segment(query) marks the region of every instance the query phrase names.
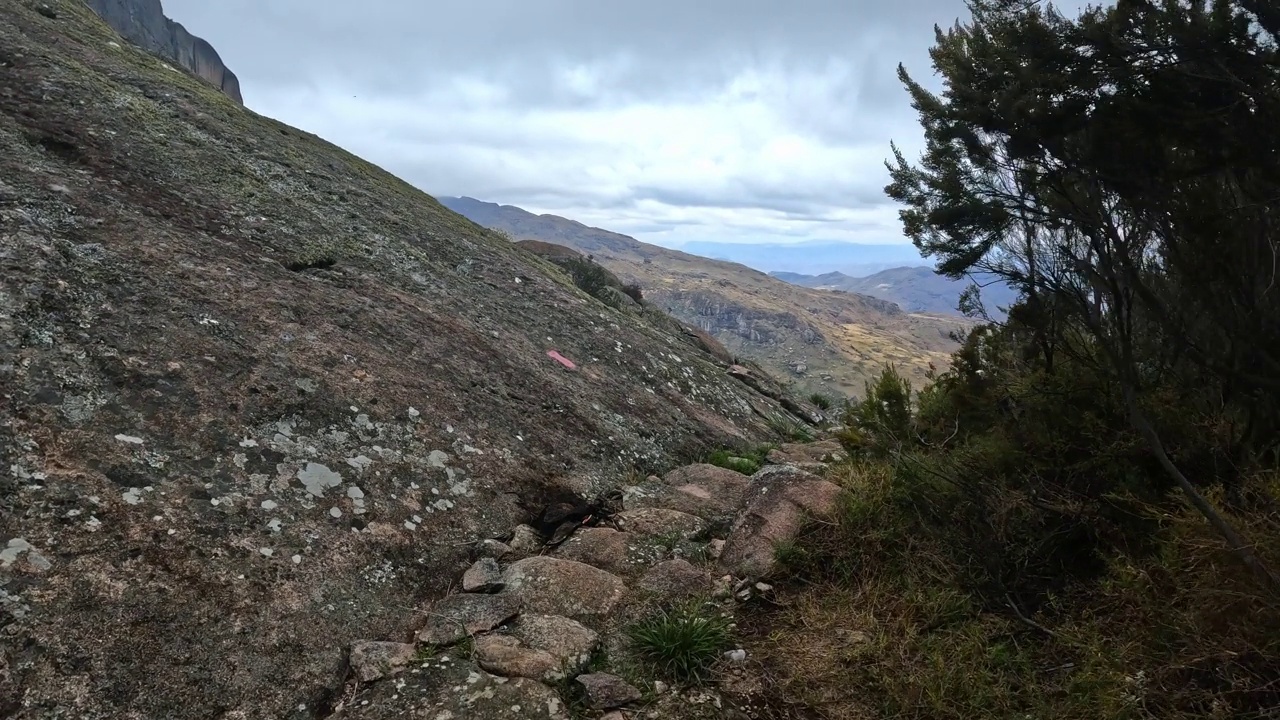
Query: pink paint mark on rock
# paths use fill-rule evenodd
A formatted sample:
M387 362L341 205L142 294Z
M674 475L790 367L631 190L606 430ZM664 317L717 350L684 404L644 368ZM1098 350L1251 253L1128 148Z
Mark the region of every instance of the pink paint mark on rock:
M546 352L548 356L570 370L576 370L577 368L576 364L562 355L558 352L554 350L550 350Z

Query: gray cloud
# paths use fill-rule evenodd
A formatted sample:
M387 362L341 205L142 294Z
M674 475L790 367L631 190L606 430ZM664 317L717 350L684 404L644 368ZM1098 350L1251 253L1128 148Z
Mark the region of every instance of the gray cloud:
M249 107L318 134L377 163L436 195L464 195L562 215L669 245L695 239L822 237L871 242L902 241L895 209L882 194L890 138L912 148L920 132L894 72L901 60L922 80L932 75L927 55L935 23L946 26L967 14L962 0L799 0L789 3L760 0L477 0L449 3L414 0L312 0L165 0L166 13L211 42L239 77Z

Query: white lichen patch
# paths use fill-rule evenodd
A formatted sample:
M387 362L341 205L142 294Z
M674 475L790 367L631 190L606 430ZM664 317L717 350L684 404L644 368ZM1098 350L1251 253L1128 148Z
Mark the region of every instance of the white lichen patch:
M113 439L121 442L140 445L144 443L143 439L139 437L122 434L116 434Z
M308 493L317 497L323 497L326 489L338 486L341 482L340 474L319 463L308 462L305 467L297 472L298 479L302 482Z

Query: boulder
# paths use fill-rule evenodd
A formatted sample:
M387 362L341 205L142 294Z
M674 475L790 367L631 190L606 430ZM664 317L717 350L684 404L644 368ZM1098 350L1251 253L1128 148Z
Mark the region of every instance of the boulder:
M760 470L750 479L753 489L750 501L735 522L726 542L719 563L739 576L762 577L769 574L775 567L774 551L777 545L794 539L809 516L829 520L835 513L842 489L838 486L793 466L773 465Z
M525 611L571 617L607 615L617 604L626 592L625 583L616 575L580 562L547 556L535 556L513 563L503 573L504 590L496 596L476 596L507 598L517 602Z
M625 510L614 515L612 519L621 530L634 534L655 537L676 535L683 539L689 539L703 532L707 526L706 522L695 515L663 508L639 508L632 510Z
M476 661L487 671L509 677L524 677L552 682L579 671L585 666L599 640L595 632L568 618L544 615L528 615L522 617L502 634L487 634L476 638L474 649Z
M697 567L682 559L673 559L659 564L650 569L636 584L639 589L666 599L711 595L714 590L714 577L707 571Z

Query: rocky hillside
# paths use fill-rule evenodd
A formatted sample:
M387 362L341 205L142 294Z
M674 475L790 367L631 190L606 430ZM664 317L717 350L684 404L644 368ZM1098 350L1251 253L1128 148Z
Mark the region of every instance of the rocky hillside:
M754 360L779 377L789 378L799 393L819 392L843 396L863 392L863 383L889 361L898 365L919 385L929 364L944 368L955 345L949 332L968 324L960 318L905 312L893 303L865 295L825 292L798 287L739 264L705 258L648 244L624 235L592 227L555 215L536 215L516 207L482 202L472 198L444 198L439 201L483 226L501 230L517 240L536 240L563 245L590 255L625 282L641 284L646 301L711 334L736 355Z
M237 102L243 102L238 79L234 73L225 66L216 50L206 41L189 33L184 26L166 17L160 0L84 0L98 15L130 42L165 58L211 83Z
M0 285L0 717L311 718L329 715L347 686L351 643L410 639L487 539L504 539L559 498L581 503L719 448L769 439L778 425L799 423L752 379L706 352L691 334L611 308L581 291L556 267L448 210L401 180L313 136L254 114L210 85L124 42L80 0L0 1Z
M873 296L896 304L909 312L945 314L958 314L959 296L974 280L952 280L935 272L931 267L917 266L887 269L864 277L852 277L838 271L816 275L785 272L771 272L772 276L790 283L820 290L834 290ZM1005 284L990 277L976 277L981 286L981 297L988 313L995 317L1003 316L1001 309L1010 306L1016 298L1016 293Z

